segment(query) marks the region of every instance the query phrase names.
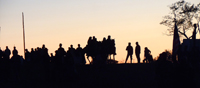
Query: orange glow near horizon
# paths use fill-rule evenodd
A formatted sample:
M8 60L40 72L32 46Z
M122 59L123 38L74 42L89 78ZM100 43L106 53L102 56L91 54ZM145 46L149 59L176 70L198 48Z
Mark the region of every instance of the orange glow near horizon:
M170 50L172 49L172 36L167 36L163 34L166 31L167 27L159 24L162 20L165 15L169 14L169 9L167 6L175 2L172 0L156 0L152 1L144 0L139 1L127 0L107 0L98 0L92 1L88 0L84 1L78 0L68 0L64 1L58 0L48 0L47 2L38 0L31 1L21 0L16 1L8 0L0 1L0 25L1 29L0 36L0 46L3 51L7 45L12 52L14 46L16 46L20 55L23 55L23 40L22 23L21 12L24 12L25 18L25 25L26 47L29 51L33 48L41 47L44 43L49 50L48 53L54 53L58 48L61 42L66 51L71 44L76 48L77 44L81 44L81 47L85 47L87 43L89 36L96 36L98 41L102 41L103 37L110 35L112 39L115 39L116 49L117 54L115 58L121 63L123 63L126 57L127 53L125 49L129 42L131 42L134 49L135 49L135 42L139 41L138 42L141 47L141 52L140 57L143 61L144 55L144 47L147 47L151 50L153 57L157 57L160 53L167 49ZM137 62L135 54L133 56L133 62ZM191 0L188 2L197 3L195 0ZM199 38L199 36L196 37Z

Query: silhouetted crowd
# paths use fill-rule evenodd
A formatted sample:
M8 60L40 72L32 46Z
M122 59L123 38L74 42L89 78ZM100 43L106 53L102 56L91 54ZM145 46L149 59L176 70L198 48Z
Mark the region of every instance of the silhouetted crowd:
M75 67L81 66L86 64L86 60L95 67L100 65L109 64L111 59L112 54L115 61L116 49L115 44L115 40L108 36L106 40L105 36L102 41L97 41L97 38L94 36L88 38L87 44L83 49L79 43L76 49L71 44L67 51L63 48L60 42L59 47L55 52L55 56L53 53L48 54L48 49L43 43L42 47L32 48L31 47L31 51L25 48L25 59L20 55L19 55L17 50L14 45L12 52L7 45L4 51L0 49L0 84L4 82L9 80L14 81L19 81L27 78L23 78L23 76L27 77L31 76L27 80L33 79L38 73L40 76L47 77L44 79L54 82L56 81L58 83L63 80L68 81L72 81L78 77L78 73ZM179 48L178 53L177 62L172 62L172 55L168 50L160 54L156 63L155 69L156 77L158 81L159 87L165 88L169 88L173 85L177 85L178 86L182 84L174 84L180 81L180 79L184 79L180 82L186 83L188 80L192 80L188 85L193 83L195 71L199 70L200 66L194 66L199 64L200 60L199 59L200 55L199 54L200 50L187 51L187 45L183 48ZM144 58L143 63L153 63L153 57L150 50L146 46L144 49ZM127 54L126 59L125 64L130 56L132 64L133 47L129 41L127 48L126 46ZM135 53L138 63L140 63L140 54L141 50L138 42L136 42ZM22 74L22 69L27 71ZM91 57L92 61L88 58ZM41 81L37 79L36 81ZM10 57L11 55L12 53L12 57ZM195 49L197 48L192 48ZM86 54L86 59L85 57Z
M110 58L111 60L111 55L113 55L113 59L115 59L114 57L116 54L116 50L115 43L114 39L111 39L111 35L110 37L109 35L107 39L104 37L102 41L97 41L97 38L96 40L95 36L91 37L89 37L86 47L84 49L87 56L87 58L89 61L90 63L89 57L92 57L93 61L92 63L95 64L106 64L107 59Z
M3 52L0 48L0 75L2 79L8 79L8 78L11 73L14 74L12 78L19 80L20 78L19 73L20 75L20 71L24 66L27 68L38 68L39 69L44 67L45 73L48 73L48 78L57 80L61 80L64 75L68 74L68 78L74 78L74 76L77 72L75 68L76 68L77 65L84 65L86 64L85 53L90 64L97 65L101 65L109 63L107 62L108 58L111 59L111 55L113 55L113 59L116 54L115 42L113 38L112 40L110 34L106 40L105 36L102 41L97 41L97 37L96 39L95 36L89 38L87 42L87 44L83 49L79 43L76 49L71 44L67 51L63 48L61 43L59 44L59 48L55 51L55 55L53 55L53 53L48 54L48 49L43 43L42 47L33 48L32 47L30 52L28 49L25 49L25 59L20 55L19 55L17 50L14 46L12 53L12 58L11 56L11 52L7 45L6 48ZM91 57L93 61L90 61L89 57Z
M97 37L96 39L95 36L91 37L88 39L86 47L82 48L79 43L78 46L76 49L71 44L67 51L63 48L61 43L59 44L59 48L55 51L55 55L53 55L53 53L48 54L48 50L45 46L44 43L41 48L39 47L35 48L31 48L31 51L28 51L28 49L25 49L25 61L28 62L36 62L45 63L54 62L59 64L63 63L67 61L71 61L70 63L82 65L86 64L85 56L85 52L89 62L93 64L97 64L100 63L105 64L108 57L111 59L111 55L113 55L113 59L116 54L115 42L113 38L112 40L110 34L106 40L105 36L102 41L97 41ZM11 52L8 47L7 45L5 51L2 51L0 48L0 57L3 61L6 60L18 58L18 59L23 60L22 56L18 55L18 52L15 46L12 52L13 55L12 58L10 58ZM92 61L89 60L89 57L93 58L92 59ZM72 59L74 60L69 60Z

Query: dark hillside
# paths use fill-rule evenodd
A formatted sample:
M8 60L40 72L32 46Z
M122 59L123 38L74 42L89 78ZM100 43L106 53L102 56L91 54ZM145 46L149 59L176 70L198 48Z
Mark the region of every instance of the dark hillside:
M160 71L160 75L156 74L156 72L158 73L156 69L156 64L154 63L146 64L140 63L142 64L113 64L97 66L93 65L88 65L72 67L65 67L54 69L52 69L51 65L47 66L39 64L31 64L33 65L27 64L23 65L21 68L19 80L18 79L16 75L14 74L15 70L9 69L9 73L3 72L3 66L1 66L1 71L0 88L163 88L180 87L189 86L192 88L199 88L194 86L194 84L198 85L200 76L196 73L200 73L199 72L195 72L190 69L181 68L181 70L179 66L171 68L170 66L165 67ZM171 64L171 66L175 66L173 65ZM47 68L49 69L44 69ZM77 69L72 69L75 68Z
M108 88L112 87L130 88L134 87L151 88L155 88L156 86L155 76L155 72L154 65L152 64L118 64L116 65L108 65L100 67L94 67L88 66L80 67L78 68L79 72L78 71L80 78L81 84L79 85L83 85L87 87L103 87L108 87Z

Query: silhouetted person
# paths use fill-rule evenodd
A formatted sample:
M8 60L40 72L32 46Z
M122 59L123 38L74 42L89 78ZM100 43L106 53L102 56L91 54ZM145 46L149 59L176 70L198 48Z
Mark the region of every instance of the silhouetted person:
M73 66L74 64L74 60L73 56L75 55L72 55L75 49L74 49L70 47L69 46L66 54L66 58L68 59L65 59L66 64L69 66Z
M3 51L1 50L1 46L0 49L0 61L2 59L3 55Z
M93 60L94 60L97 54L97 39L94 35L92 41L92 45L91 52L92 50L92 55L91 55Z
M25 49L25 60L28 62L32 61L31 60L31 56L29 51L27 50L29 49Z
M108 60L109 62L107 63L112 63L111 56L112 54L113 56L114 61L115 60L116 50L115 44L115 40L110 38L112 37L109 35L108 36L108 37L106 41L106 52L108 55L108 57L106 57L110 60Z
M53 63L54 63L54 61L55 57L54 57L53 53L50 53L50 62Z
M12 52L14 57L15 56L18 55L18 50L17 52L15 45L13 50Z
M46 64L45 65L49 62L49 57L48 50L45 46L44 43L41 50L41 54L42 62Z
M64 56L66 52L65 52L64 48L63 48L61 43L59 44L58 53L60 57L63 57Z
M66 53L63 47L62 46L62 42L61 44L60 42L59 47L55 52L55 54L53 62L55 63L56 67L56 68L60 68L62 63L62 59Z
M87 44L85 48L84 49L84 50L86 53L87 58L90 64L89 56L93 57L92 56L92 37L90 36L87 42Z
M108 56L107 50L108 50L106 43L107 45L106 41L106 38L104 37L102 42L101 45L101 49L102 47L101 52L102 60L102 64L106 64L106 63Z
M19 76L20 68L22 61L21 63L21 58L18 54L18 50L17 52L15 45L14 48L12 52L13 55L10 61L12 62L10 62L11 66L11 68L10 66L11 70L12 76L14 80L20 80Z
M37 59L36 53L32 47L31 50L30 57L32 62L36 62L36 57Z
M74 60L75 57L75 48L73 48L73 45L70 45L69 52L71 55L71 57L74 61L75 59ZM75 61L74 63L76 63Z
M129 55L130 57L130 61L132 64L132 59L133 51L133 47L132 47L130 42L129 41L127 48L126 47L127 53L127 55L125 63L127 62Z
M70 45L70 48L69 48L72 54L73 53L74 55L75 49L74 47L73 49L73 45Z
M112 60L111 59L111 55L112 51L111 49L112 45L111 43L112 41L111 40L111 36L109 34L108 37L106 41L107 49L108 59Z
M113 58L115 61L116 49L115 44L115 40L113 38L111 41L111 48L110 46L111 50L111 54L113 54Z
M108 59L112 60L111 59L111 48L110 50L111 44L111 36L109 34L106 41L107 45L106 43L107 47Z
M84 52L82 48L81 46L80 48L80 44L78 44L78 48L76 50L76 55L79 60L80 60L80 64L83 65L86 63L85 57L84 56Z
M5 54L5 58L3 59L9 60L10 58L11 51L10 50L7 45L6 48L4 52Z
M87 42L88 45L91 45L92 39L92 37L90 36Z
M4 62L0 64L3 64L3 71L1 72L4 76L3 77L4 80L8 80L8 79L10 72L10 65L9 61L11 52L9 48L8 47L7 45L6 48L4 52L3 53L3 57L2 62Z
M151 56L151 52L146 46L144 52L145 59L143 61L144 64L145 62L148 63L149 61L149 63L153 61L152 54Z
M140 51L141 53L140 44L139 46L138 42L136 42L135 52L137 59L138 63L140 63Z

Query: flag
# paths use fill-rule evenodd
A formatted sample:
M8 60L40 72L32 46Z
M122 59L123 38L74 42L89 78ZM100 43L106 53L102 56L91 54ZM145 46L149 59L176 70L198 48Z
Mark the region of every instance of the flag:
M199 35L200 33L199 23L198 25Z
M178 29L176 23L176 18L175 20L174 31L173 40L173 44L172 55L172 59L173 61L176 60L176 56L179 48L180 42L178 31Z

